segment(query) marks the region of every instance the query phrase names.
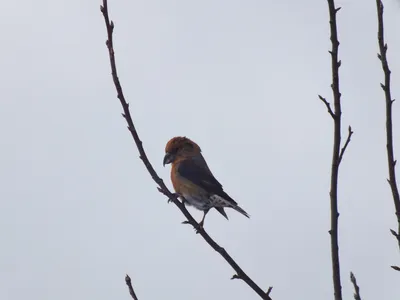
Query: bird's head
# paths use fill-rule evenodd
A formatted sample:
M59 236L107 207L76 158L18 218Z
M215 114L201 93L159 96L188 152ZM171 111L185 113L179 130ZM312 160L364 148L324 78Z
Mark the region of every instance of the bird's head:
M200 154L201 150L199 146L196 143L185 137L173 137L166 145L165 150L165 154L163 162L163 165L169 164L177 161L178 160L183 159Z

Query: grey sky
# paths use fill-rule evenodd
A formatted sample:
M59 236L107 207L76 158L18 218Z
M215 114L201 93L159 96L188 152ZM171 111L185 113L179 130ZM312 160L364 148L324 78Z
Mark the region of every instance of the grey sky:
M226 190L251 216L250 220L229 209L229 222L214 211L207 216L206 229L227 250L258 284L264 287L274 285L273 299L332 299L329 234L329 178L332 140L332 122L317 94L331 99L328 14L326 1L163 1L109 1L110 12L116 26L114 38L120 78L136 125L150 159L170 187L169 167L161 167L165 143L174 135L187 135L199 144L214 173ZM0 15L2 32L0 133L1 137L0 202L0 299L15 300L130 299L123 278L128 272L140 299L258 299L253 291L240 281L229 281L234 271L191 228L180 224L184 219L180 212L159 193L140 160L125 124L112 82L105 43L106 33L98 1L20 1L4 1ZM339 28L344 137L349 123L355 132L343 162L340 175L340 249L344 298L351 299L352 291L348 278L350 270L356 274L363 295L369 299L398 299L400 292L397 273L388 266L400 263L398 249L388 229L396 226L390 190L386 181L387 174L384 128L384 97L379 85L383 77L377 54L375 0L336 1L342 8L338 16ZM400 6L395 0L386 0L385 5L385 27L394 98L400 97L400 34ZM395 151L400 157L400 105L394 104L395 128ZM198 220L202 213L190 210Z

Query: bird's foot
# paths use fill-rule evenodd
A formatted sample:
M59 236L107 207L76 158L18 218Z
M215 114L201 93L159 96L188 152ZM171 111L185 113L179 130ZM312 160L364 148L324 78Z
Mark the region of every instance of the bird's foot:
M172 193L172 197L168 199L167 203L173 202L175 199L178 199L179 195L178 193Z
M197 235L201 230L204 230L203 223L205 222L201 222L197 225L199 226L193 225L193 227ZM186 221L181 222L181 224L187 224L192 225L189 221L185 220Z
M196 230L196 234L197 234L201 231L199 230L204 230L204 220L203 220L198 224L198 228L194 229Z

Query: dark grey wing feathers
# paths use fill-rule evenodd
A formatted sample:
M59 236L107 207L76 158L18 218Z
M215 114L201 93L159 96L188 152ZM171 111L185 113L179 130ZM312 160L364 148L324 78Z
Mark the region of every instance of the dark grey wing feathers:
M227 194L223 191L223 187L218 181L212 174L205 163L204 159L202 157L195 159L188 159L181 162L177 170L180 175L188 180L189 180L211 194L215 194L221 197L230 202L234 205L234 206L238 204Z

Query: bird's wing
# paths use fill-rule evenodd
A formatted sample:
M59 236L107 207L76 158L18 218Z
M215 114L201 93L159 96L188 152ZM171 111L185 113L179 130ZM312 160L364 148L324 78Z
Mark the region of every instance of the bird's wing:
M206 191L211 194L215 194L223 198L229 202L236 207L237 204L231 197L224 192L222 186L218 181L213 175L209 169L203 157L192 158L181 161L177 170L180 175Z

